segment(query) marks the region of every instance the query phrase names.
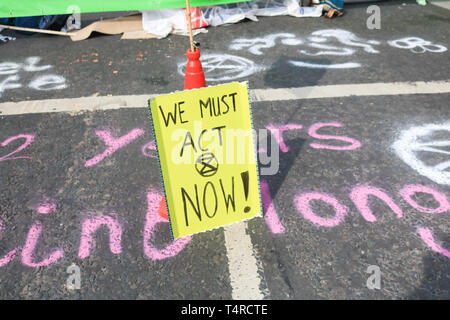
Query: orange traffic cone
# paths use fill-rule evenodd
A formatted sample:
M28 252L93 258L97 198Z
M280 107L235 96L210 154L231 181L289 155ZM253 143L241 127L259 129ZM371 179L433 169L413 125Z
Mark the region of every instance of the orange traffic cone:
M166 203L165 196L163 196L160 203L158 210L158 212L159 216L168 221L169 220L168 216L167 207Z
M205 77L200 60L200 51L197 47L194 50L190 49L186 53L188 60L186 68L185 77L184 90L196 89L199 88L206 87Z

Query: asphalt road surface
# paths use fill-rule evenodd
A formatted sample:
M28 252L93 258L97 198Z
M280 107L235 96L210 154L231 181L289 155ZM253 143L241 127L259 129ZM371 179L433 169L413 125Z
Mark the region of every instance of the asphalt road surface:
M4 30L1 35L17 38L0 44L0 298L5 299L420 299L450 299L450 77L450 11L439 5L418 6L414 1L377 2L381 10L381 29L367 29L367 4L346 5L343 18L313 18L269 17L213 28L195 38L200 42L207 85L249 80L255 128L272 130L280 150L277 174L260 176L265 216L171 242L169 223L157 214L162 188L146 101L149 96L183 89L188 37L172 35L164 39L140 40L120 40L120 36L97 35L76 43L64 37L41 35L28 36ZM83 24L113 14L83 16Z

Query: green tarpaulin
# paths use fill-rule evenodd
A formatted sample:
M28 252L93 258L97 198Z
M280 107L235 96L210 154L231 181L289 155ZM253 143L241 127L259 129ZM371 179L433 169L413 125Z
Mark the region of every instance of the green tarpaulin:
M71 13L75 13L74 11L81 13L96 12L119 11L152 10L158 9L179 8L185 7L185 0L0 0L0 18L9 17L17 17L43 15L51 15ZM249 1L247 0L190 0L190 7L217 5Z

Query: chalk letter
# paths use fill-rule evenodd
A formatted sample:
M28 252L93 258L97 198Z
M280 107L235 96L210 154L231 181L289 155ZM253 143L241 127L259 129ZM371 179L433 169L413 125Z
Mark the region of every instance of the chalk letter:
M344 218L348 211L347 206L341 205L337 199L324 193L310 192L297 196L294 201L296 205L297 210L308 220L317 225L327 227L333 227L339 225ZM319 200L324 202L334 207L336 213L334 218L324 218L319 216L312 211L310 204L312 200Z
M4 147L6 146L13 141L17 140L18 139L25 139L26 141L22 145L12 152L4 156L0 157L0 161L19 159L30 159L32 158L27 156L9 157L19 152L24 149L34 141L34 135L26 134L19 134L19 135L11 137L7 139L0 144L0 146Z
M28 86L30 88L41 91L58 90L65 89L67 86L65 82L66 81L64 77L57 75L44 75L38 77L31 82Z
M142 154L147 157L152 158L158 159L156 158L159 158L155 155L156 151L156 144L154 140L151 141L144 145L141 149ZM153 152L150 152L146 150L153 150Z
M260 184L261 192L262 203L264 214L264 219L270 230L274 234L281 234L285 232L284 228L280 221L274 205L271 197L268 183L265 181L261 181L261 186Z
M38 221L33 224L28 233L25 245L22 250L22 263L27 266L36 268L49 265L55 263L63 257L64 253L62 249L58 248L56 249L44 259L39 262L34 262L33 254L35 250L40 236L42 232L43 227L41 222Z
M80 245L78 254L79 258L83 259L87 258L90 254L91 249L93 244L93 236L98 229L102 226L106 226L109 230L109 241L110 249L113 254L121 254L121 244L122 228L118 221L110 216L98 216L96 217L88 218L83 221L82 226Z
M1 258L0 259L0 267L2 267L6 265L13 260L18 252L18 248L15 248L7 253L6 255ZM3 229L3 224L1 220L0 222L0 231L4 230Z
M394 212L398 218L402 218L402 211L400 207L382 190L378 188L366 185L358 186L353 188L350 194L351 199L366 221L373 222L377 220L369 206L368 201L369 195L374 196L384 201Z
M5 90L11 89L15 89L23 87L18 83L12 83L13 81L17 81L20 79L19 76L15 75L14 76L10 76L6 78L3 82L0 82L0 98Z
M323 135L316 133L320 128L328 126L337 127L342 127L343 125L339 123L332 122L330 123L318 123L314 124L309 128L308 133L311 137L318 139L327 140L337 140L347 142L351 145L343 146L335 146L312 143L309 145L313 148L317 149L340 150L353 150L361 147L362 143L355 139L343 136L339 136Z
M8 62L3 62L5 63L0 63L0 75L6 75L13 74L17 73L20 69L20 64Z
M265 127L273 134L273 136L276 138L279 145L281 151L285 153L289 151L289 147L284 143L283 134L285 131L290 130L298 130L304 128L300 125L296 124L288 124L277 127L271 124L270 124Z
M52 66L50 65L40 66L36 66L39 62L42 59L39 57L30 57L26 59L25 58L25 63L23 67L25 71L30 72L34 72L43 71L52 68Z
M100 137L104 141L105 145L109 147L103 153L99 154L91 159L87 160L85 163L85 167L89 167L93 166L97 164L105 158L109 156L119 149L127 145L140 136L144 134L144 130L140 129L135 129L127 134L119 138L113 138L110 131L97 130L96 135Z
M408 185L404 187L398 192L404 199L409 204L418 211L426 213L442 213L450 210L450 204L445 195L444 194L429 187L421 185ZM439 206L436 208L430 208L424 207L418 204L412 197L416 193L426 193L432 195L437 202L439 202Z
M437 244L430 229L422 227L417 227L417 231L423 241L434 251L447 257L448 258L450 258L450 251L444 248Z

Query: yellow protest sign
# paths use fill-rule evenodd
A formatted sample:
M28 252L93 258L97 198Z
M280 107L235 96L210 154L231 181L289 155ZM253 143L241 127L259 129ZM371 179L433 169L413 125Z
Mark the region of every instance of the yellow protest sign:
M153 97L149 101L149 105L160 165L169 216L173 235L175 239L222 226L261 215L261 204L255 146L247 82L233 83Z

